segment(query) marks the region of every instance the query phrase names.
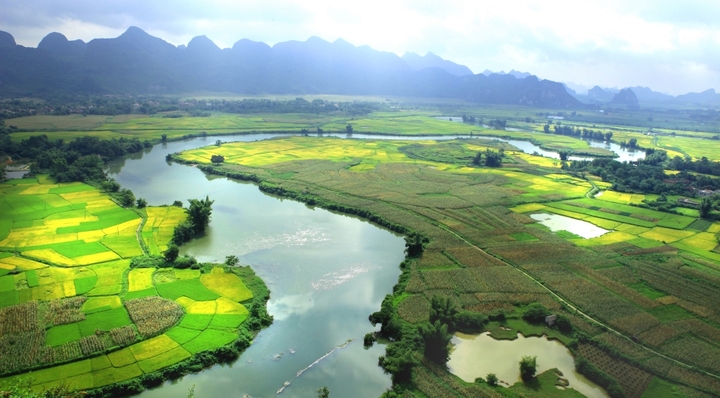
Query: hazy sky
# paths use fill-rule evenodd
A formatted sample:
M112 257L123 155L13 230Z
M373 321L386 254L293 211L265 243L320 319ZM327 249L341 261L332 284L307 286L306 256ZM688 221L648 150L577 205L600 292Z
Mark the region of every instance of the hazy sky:
M341 0L213 0L191 1L113 0L0 0L0 29L11 33L19 44L34 48L46 34L56 30L71 39L115 38L131 26L136 26L175 45L187 44L193 36L206 35L224 49L243 37L272 44L316 36L332 41L340 37L357 46L364 45L402 55L406 50L422 54L430 51L442 57L468 66L476 73L489 69L494 71L515 69L553 80L611 87L648 86L655 90L675 94L720 87L720 0L604 0L600 1L564 0L525 1L521 0L484 1L458 0L345 1Z

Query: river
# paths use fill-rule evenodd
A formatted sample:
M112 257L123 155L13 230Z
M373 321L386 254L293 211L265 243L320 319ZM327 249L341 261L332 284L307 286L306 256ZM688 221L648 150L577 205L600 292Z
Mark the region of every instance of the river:
M206 236L184 245L181 251L195 256L201 261L223 261L226 255L237 254L242 264L249 264L272 290L268 308L276 322L259 334L250 348L231 366L217 366L143 393L141 397L175 397L187 395L188 389L194 385L196 397L231 396L273 397L286 382L291 382L280 395L290 397L313 396L318 388L327 386L331 392L347 397L378 396L391 386L391 380L377 365L377 358L385 352L381 344L365 351L362 342L364 334L374 330L368 319L369 314L379 309L383 297L391 292L400 272L398 265L403 259L404 239L359 219L308 207L295 201L278 199L264 194L254 185L206 175L194 167L165 162L165 154L211 144L217 139L254 140L269 137L264 135L209 137L164 144L109 164L108 175L153 205L166 204L179 200L209 196L214 201L212 219Z
M305 397L315 395L318 388L327 386L332 394L350 398L378 396L391 386L391 380L377 365L377 358L385 353L381 344L366 350L362 344L363 335L374 330L367 320L369 314L379 309L383 297L391 292L400 272L398 265L403 260L404 239L399 236L361 220L263 194L255 185L206 174L191 166L165 161L166 154L209 145L217 141L251 141L270 138L278 134L250 134L233 136L210 136L161 144L109 163L107 171L110 176L152 205L169 204L176 200L210 197L214 202L212 219L206 235L182 246L182 252L195 256L200 261L222 262L227 255L237 255L243 264L249 264L272 290L268 310L276 322L259 334L249 349L232 365L219 365L143 393L142 398L185 396L193 386L196 396ZM398 139L452 139L452 136L414 137L353 134L353 138Z

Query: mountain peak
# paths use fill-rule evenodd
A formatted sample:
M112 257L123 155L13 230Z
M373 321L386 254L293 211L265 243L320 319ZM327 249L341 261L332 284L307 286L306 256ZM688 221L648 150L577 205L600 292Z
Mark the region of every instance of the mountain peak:
M196 50L205 51L210 51L221 50L212 40L203 35L200 36L197 36L191 39L187 46L187 49L193 51L193 50L198 51Z
M631 108L635 108L639 107L639 103L636 95L631 88L624 88L614 95L614 96L610 102L610 104L617 105L624 105Z
M16 43L14 37L9 33L4 31L0 31L0 47L15 47Z
M134 26L130 26L120 37L130 38L147 37L151 37L148 33L138 27Z

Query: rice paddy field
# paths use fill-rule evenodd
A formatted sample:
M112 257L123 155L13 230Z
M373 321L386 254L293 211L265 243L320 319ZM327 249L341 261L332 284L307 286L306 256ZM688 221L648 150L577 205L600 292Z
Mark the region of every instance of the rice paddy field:
M609 154L600 148L591 148L585 141L569 137L542 133L542 127L548 119L536 116L538 109L506 107L471 107L453 112L450 116L458 117L463 112L488 119L499 118L509 120L516 128L509 130L495 130L446 120L442 117L444 110L399 109L393 112L377 112L361 117L352 117L342 114L257 114L245 115L214 113L209 117L196 117L166 118L161 114L149 116L145 115L91 116L74 115L58 116L39 115L6 120L6 124L16 126L23 131L11 134L12 139L18 141L35 135L46 134L51 139L63 139L67 141L84 136L94 136L105 139L126 137L147 140L159 140L164 133L170 139L203 132L210 134L225 134L259 132L287 132L298 133L302 129L308 129L310 133L315 133L318 127L327 132L345 132L346 125L351 124L354 132L406 135L487 135L532 141L550 150L566 150L582 153ZM716 154L720 152L720 141L707 139L709 134L700 134L696 137L663 135L658 137L645 134L647 130L610 124L585 123L579 115L578 120L567 122L572 125L613 133L615 142L626 141L634 137L643 148L656 148L668 151L670 156L689 156L696 158L720 159ZM532 123L525 122L525 118L532 118Z
M181 269L131 268L131 258L146 254L138 239L142 239L151 254L161 253L166 248L175 226L186 219L184 209L176 207L150 207L140 210L123 208L92 186L79 183L56 184L44 175L34 179L15 180L0 185L0 325L0 386L21 380L37 390L61 386L81 390L96 388L135 378L178 363L197 353L225 346L238 339L238 329L250 314L245 304L254 297L237 271L218 266L202 269Z
M491 141L459 140L454 142L347 140L316 137L291 137L257 142L232 143L190 150L176 156L185 162L208 163L212 154L223 154L225 162L214 167L216 173L254 174L264 181L261 185L298 193L298 197L332 207L337 205L360 209L431 238L421 258L411 261L392 303L403 320L414 325L429 318L430 299L437 295L448 297L462 309L490 314L504 313L509 323L516 321L526 304L537 302L569 318L575 328L597 342L583 354L596 366L617 378L628 397L639 397L663 382L680 387L686 396L715 396L720 394L720 313L716 312L720 296L720 258L716 251L719 224L700 220L692 210L681 214L664 213L635 206L649 196L618 193L606 190L594 198L590 182L563 173L555 162L508 149L501 168L470 167L464 154L492 147ZM443 396L453 390L479 396L492 395L481 385L463 385L445 371L427 362L413 370L412 396ZM554 233L528 216L537 213L557 214L592 224L609 231L600 237L585 240L572 233ZM612 347L610 360L607 351L595 347Z

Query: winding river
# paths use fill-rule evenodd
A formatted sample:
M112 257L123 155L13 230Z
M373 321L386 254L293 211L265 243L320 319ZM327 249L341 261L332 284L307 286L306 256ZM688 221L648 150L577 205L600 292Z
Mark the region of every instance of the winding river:
M207 145L218 139L247 141L268 138L267 134L231 137L208 137L159 145L140 153L109 164L109 175L153 205L208 196L215 201L208 235L183 246L183 251L195 256L201 261L223 261L225 256L235 254L245 264L250 264L272 291L268 309L276 321L261 333L249 349L231 366L217 366L143 393L143 397L184 397L193 385L197 396L272 397L285 386L281 396L314 396L317 389L324 386L347 397L378 396L392 385L390 379L377 365L377 358L385 352L381 344L365 351L362 342L363 335L374 330L367 316L379 308L384 295L391 292L400 272L398 265L403 260L404 238L358 219L308 207L298 202L278 199L264 194L254 185L206 175L196 168L165 162L165 154Z
M209 196L214 202L212 220L206 235L183 246L182 251L204 261L222 262L227 255L237 255L243 264L249 264L272 290L268 308L276 322L259 334L250 348L233 365L219 365L141 394L144 398L185 396L192 387L197 396L272 397L277 395L291 397L314 396L318 388L327 386L331 392L341 392L344 398L378 396L391 386L391 380L377 365L377 358L385 353L382 344L366 350L362 344L363 335L374 330L367 317L379 308L383 297L391 291L400 273L398 265L403 259L404 241L402 237L358 219L263 194L255 185L204 174L195 167L164 161L166 154L209 145L219 139L225 141L251 141L271 138L278 134L249 134L234 136L209 136L163 144L109 163L107 172L110 176L152 205L168 204L174 201ZM419 137L354 135L353 138L398 139L451 139L455 136Z

